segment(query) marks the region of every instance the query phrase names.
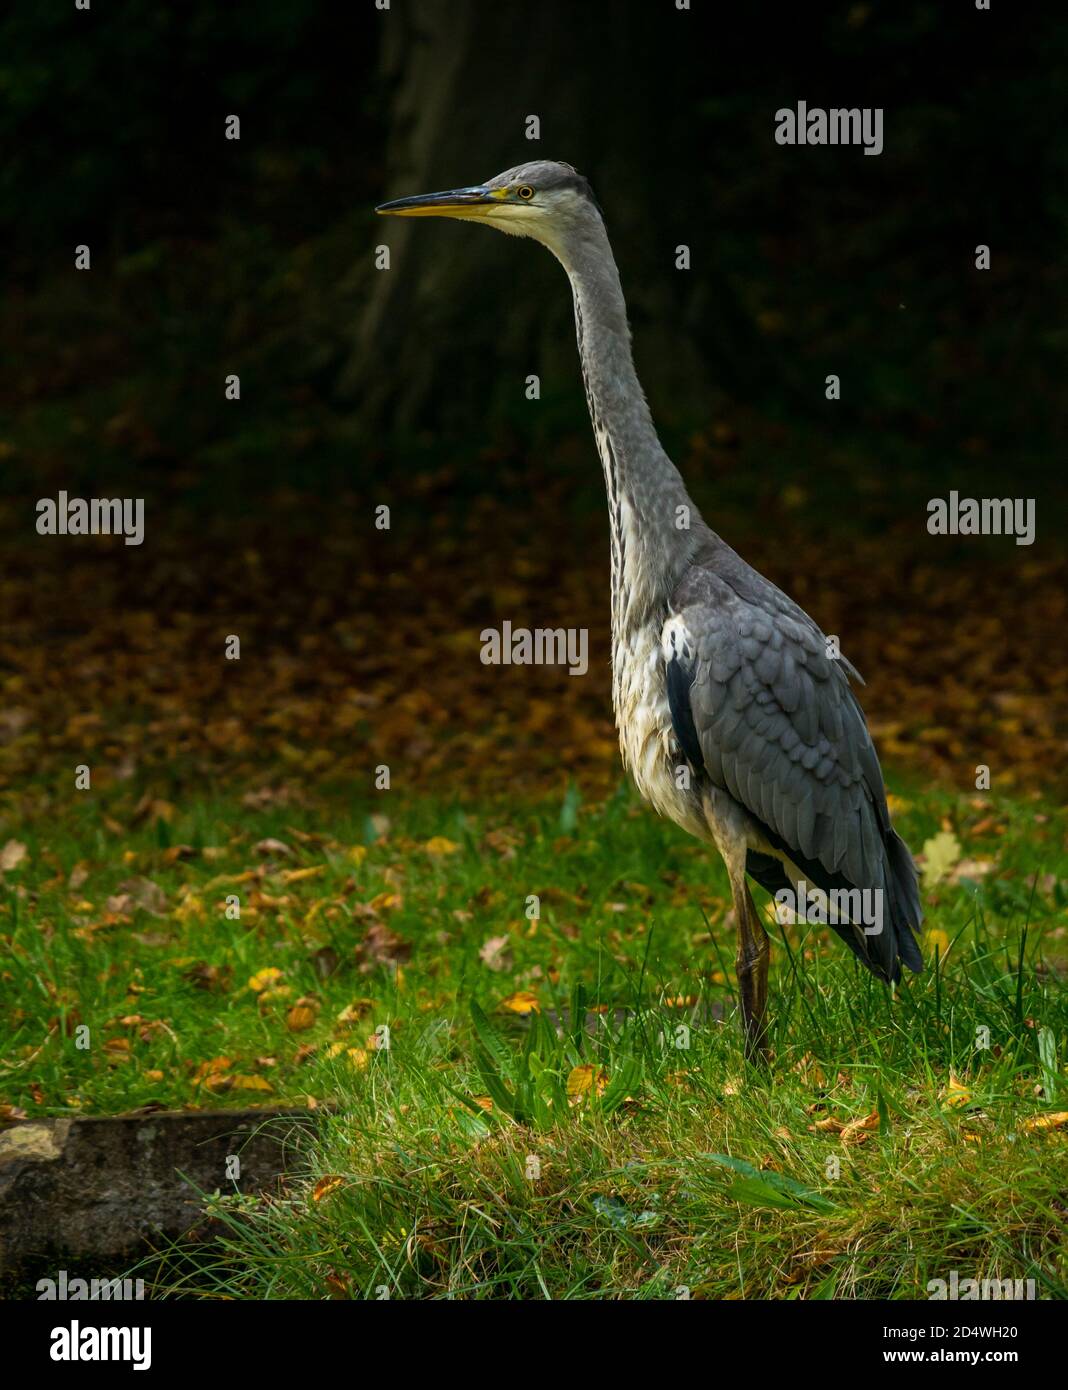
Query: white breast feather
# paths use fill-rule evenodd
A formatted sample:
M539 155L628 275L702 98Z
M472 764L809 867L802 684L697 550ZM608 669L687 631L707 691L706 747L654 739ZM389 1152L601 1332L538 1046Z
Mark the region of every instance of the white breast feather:
M616 718L624 765L628 768L641 795L661 814L700 838L708 838L708 829L697 799L685 785L679 786L680 770L688 766L676 740L667 694L664 652L672 650L666 639L667 628L682 621L672 617L662 631L657 621L616 637L613 662Z

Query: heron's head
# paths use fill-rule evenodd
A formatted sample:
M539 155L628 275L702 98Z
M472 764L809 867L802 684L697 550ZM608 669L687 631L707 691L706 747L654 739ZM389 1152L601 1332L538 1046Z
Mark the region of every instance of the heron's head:
M381 215L447 217L482 223L507 233L536 238L558 254L567 241L594 223L600 224L601 214L587 180L568 164L549 161L533 161L505 171L482 184L398 199L376 207Z

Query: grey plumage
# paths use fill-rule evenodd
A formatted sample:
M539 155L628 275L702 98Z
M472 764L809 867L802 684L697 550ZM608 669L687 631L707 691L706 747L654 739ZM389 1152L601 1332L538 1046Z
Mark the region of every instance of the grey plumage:
M601 212L585 179L569 165L537 160L504 172L482 185L398 200L379 209L388 215L450 215L543 242L563 265L571 281L582 373L609 502L614 705L623 758L644 797L661 813L716 845L727 865L739 931L738 974L749 1055L763 1052L768 941L746 885L747 872L772 893L808 886L826 893L859 890L878 893L884 905L882 929L867 931L851 916L830 924L878 977L896 982L902 962L915 971L923 965L913 933L922 921L915 867L907 848L891 826L878 759L849 678L860 679L846 658L829 656L825 636L807 614L741 558L704 523L660 443L635 372L624 298ZM678 777L680 762L689 763L692 779Z
M822 889L877 889L885 893L890 929L876 936L845 934L861 959L883 978L898 980L901 961L916 971L923 965L910 929L922 921L912 859L891 826L877 755L847 674L858 675L847 660L827 657L827 639L808 615L750 566L711 531L670 598L670 609L694 636L697 650L686 672L690 709L701 758L696 769L724 788L759 821L773 843L809 874L809 883ZM774 892L786 885L786 875L757 859L755 877Z

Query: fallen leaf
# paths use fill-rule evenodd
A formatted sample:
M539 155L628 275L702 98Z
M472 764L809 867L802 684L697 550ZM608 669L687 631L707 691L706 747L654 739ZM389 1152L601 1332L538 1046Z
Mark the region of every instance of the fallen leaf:
M374 1007L374 1001L368 998L360 998L345 1006L337 1015L337 1023L342 1026L347 1027L355 1024Z
M13 869L26 859L28 851L25 844L13 839L7 842L0 851L0 871L7 871Z
M423 847L426 853L434 857L441 857L457 853L462 849L461 845L441 836L435 836L426 841Z
M1019 1128L1021 1132L1036 1132L1062 1128L1068 1125L1068 1111L1033 1116L1022 1122Z
M253 851L263 856L279 855L288 856L292 854L291 848L279 839L267 838L253 846Z
M235 1075L232 1079L234 1089L268 1092L273 1092L273 1088L266 1078L255 1075Z
M972 1097L971 1092L951 1070L949 1082L940 1093L940 1098L949 1108L960 1108L970 1104Z
M536 995L528 991L520 991L509 996L501 1001L500 1008L505 1009L520 1015L525 1015L535 1011L540 1012L540 1005Z
M118 894L127 894L137 906L154 916L163 916L167 909L167 898L162 889L152 881L143 877L137 877L120 883L117 890Z
M869 1115L850 1121L842 1127L840 1133L841 1141L845 1144L854 1144L862 1142L867 1138L867 1132L879 1129L879 1116L877 1111L873 1111Z
M590 1095L602 1095L608 1083L608 1072L591 1064L583 1064L572 1069L567 1078L566 1089L570 1103L576 1103Z
M374 922L369 927L362 942L357 946L355 952L362 973L366 973L378 964L395 964L408 959L411 954L411 945L381 922Z
M955 835L950 832L941 831L923 844L923 883L925 888L932 888L948 875L954 864L959 860L961 853L961 846Z
M282 977L283 971L276 967L266 967L256 972L248 981L249 988L257 992L262 991L275 981Z
M288 1011L286 1017L286 1026L290 1032L303 1031L314 1026L318 1016L320 1006L317 1001L309 997L305 997L298 1000Z
M282 882L288 884L312 878L324 873L327 865L321 865L284 871L281 875Z
M194 1086L203 1082L210 1076L220 1074L228 1070L231 1064L231 1058L227 1056L220 1056L199 1064L194 1071L192 1082Z

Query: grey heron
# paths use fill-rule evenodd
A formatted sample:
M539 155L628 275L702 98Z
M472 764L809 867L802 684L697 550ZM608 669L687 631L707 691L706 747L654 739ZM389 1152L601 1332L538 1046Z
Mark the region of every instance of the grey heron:
M872 972L884 982L898 982L902 963L915 972L923 968L916 937L922 918L916 870L910 851L892 826L877 754L850 680L861 677L801 608L747 563L704 522L659 440L634 367L625 301L602 213L586 179L565 163L538 161L517 166L481 184L395 200L376 208L382 215L455 217L540 241L559 259L571 281L583 380L608 496L610 519L613 701L622 757L642 796L660 813L719 850L729 875L738 939L736 964L747 1056L764 1057L769 941L746 880L750 876L783 903L820 904L815 917L828 923ZM856 905L868 894L878 911L865 915Z

